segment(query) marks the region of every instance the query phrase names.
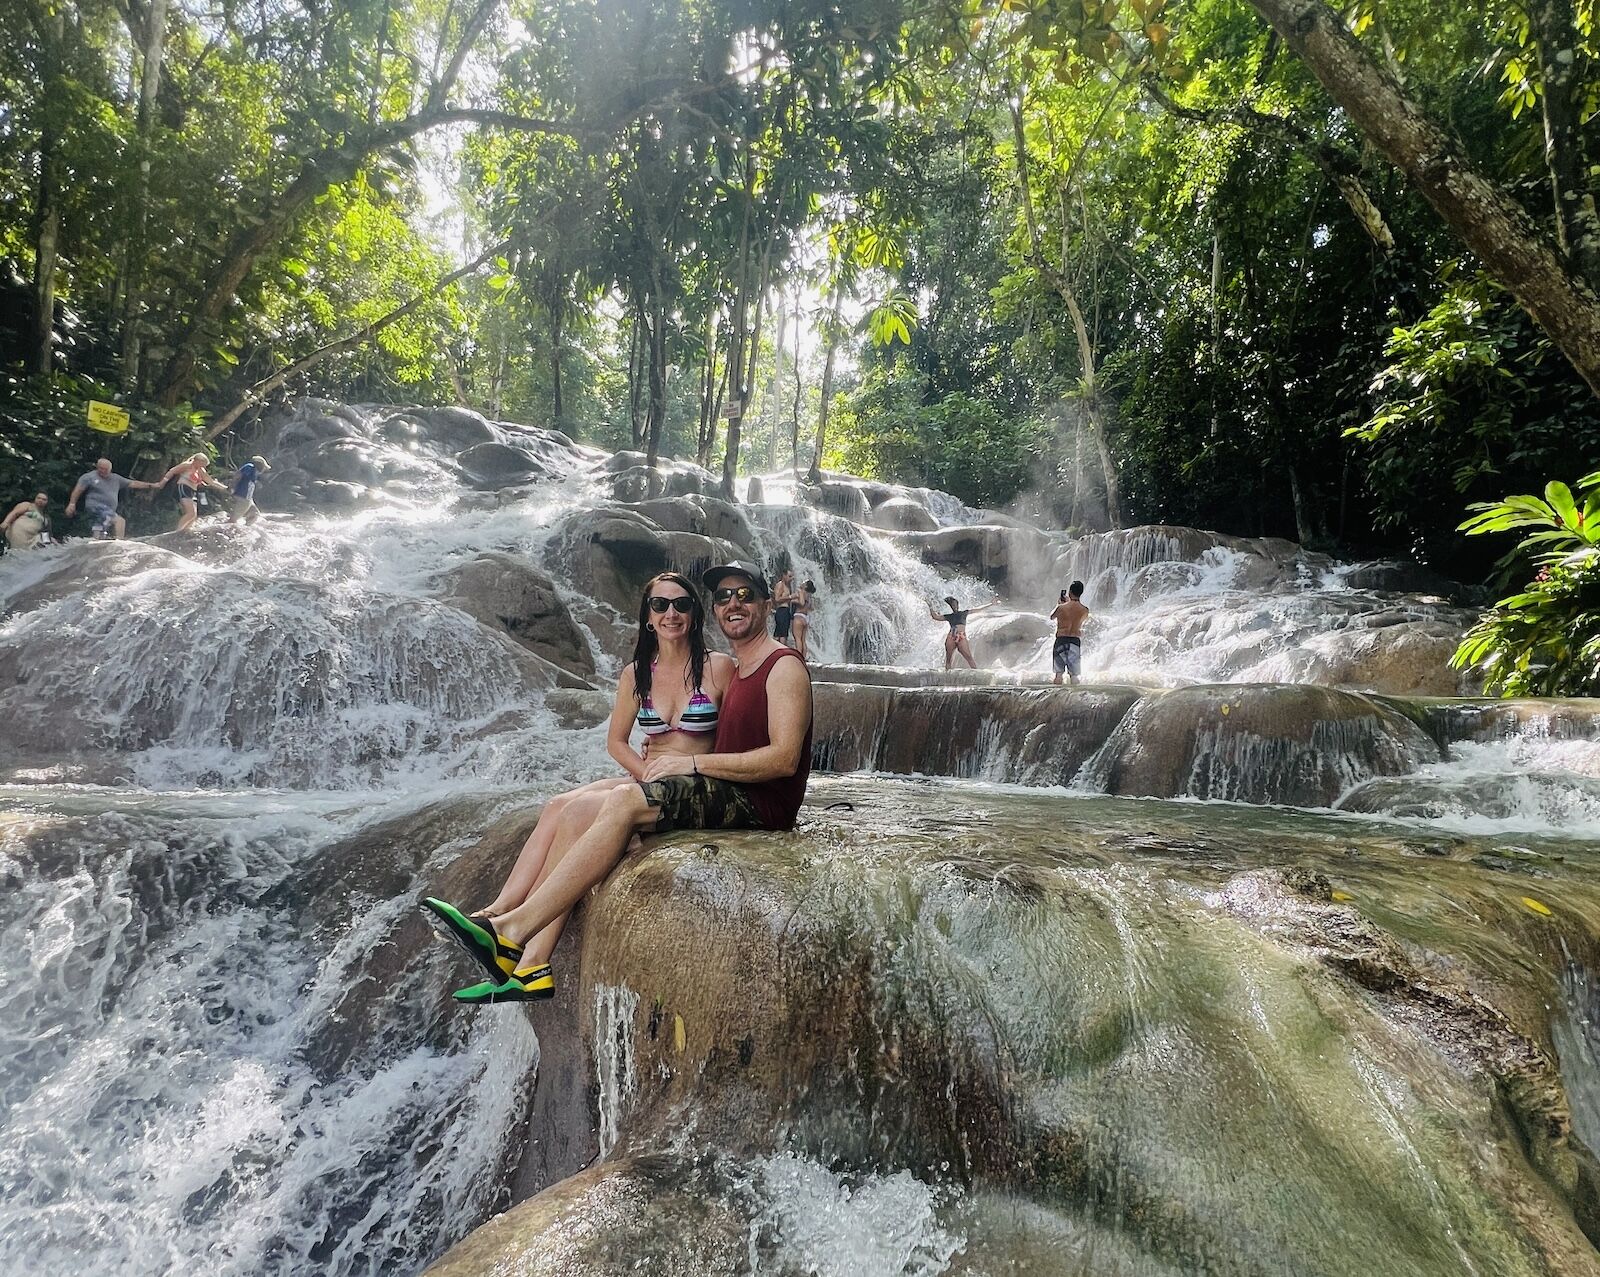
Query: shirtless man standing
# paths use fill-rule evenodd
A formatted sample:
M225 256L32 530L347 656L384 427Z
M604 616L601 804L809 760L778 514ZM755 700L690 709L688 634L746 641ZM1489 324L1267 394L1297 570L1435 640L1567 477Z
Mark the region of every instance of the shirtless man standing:
M1081 640L1082 628L1090 610L1081 602L1084 586L1081 581L1073 581L1068 590L1062 592L1059 602L1050 615L1056 626L1056 634L1052 651L1055 684L1060 686L1064 672L1069 674L1073 686L1080 682L1082 645Z

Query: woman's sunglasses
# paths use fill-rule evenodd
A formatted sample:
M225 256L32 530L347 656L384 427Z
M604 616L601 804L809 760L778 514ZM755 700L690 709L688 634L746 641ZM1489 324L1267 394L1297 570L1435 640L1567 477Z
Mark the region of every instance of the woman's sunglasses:
M651 596L648 600L648 606L653 613L664 614L671 608L681 614L691 614L694 607L694 602L689 596L679 596L670 598L661 596Z
M740 603L748 603L759 597L758 592L752 587L746 586L738 587L720 587L713 591L713 600L716 605L722 605L736 598Z

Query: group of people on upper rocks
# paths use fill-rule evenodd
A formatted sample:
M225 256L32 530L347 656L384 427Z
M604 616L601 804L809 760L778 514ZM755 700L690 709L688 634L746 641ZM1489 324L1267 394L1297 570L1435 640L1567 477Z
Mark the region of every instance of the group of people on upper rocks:
M180 516L176 531L185 531L198 519L201 507L207 504L207 490L227 494L231 500L230 516L235 523L253 522L261 515L253 499L259 478L271 468L263 456L255 456L237 468L227 485L212 478L209 471L210 458L199 451L170 468L158 482L131 479L115 472L110 458L99 458L94 468L80 477L72 491L65 508L66 517L74 517L81 499L93 539L124 537L127 523L119 511L120 497L125 490L159 490L174 480ZM19 503L0 522L0 529L10 550L26 550L52 543L48 493L38 492L32 500Z
M1082 651L1082 628L1091 612L1082 602L1084 583L1074 580L1067 589L1063 589L1049 619L1055 624L1055 636L1052 647L1053 683L1061 685L1065 673L1074 686L1080 682ZM959 653L972 669L977 667L967 635L967 617L997 605L998 600L976 607L963 609L955 596L947 596L943 599L949 610L942 614L933 608L929 609L930 619L944 623L949 627L945 639L945 671L951 670L954 656Z
M811 621L809 614L813 609L816 590L815 581L808 579L797 585L793 568L786 568L779 575L773 585L773 637L797 651L803 658L809 659L807 640Z

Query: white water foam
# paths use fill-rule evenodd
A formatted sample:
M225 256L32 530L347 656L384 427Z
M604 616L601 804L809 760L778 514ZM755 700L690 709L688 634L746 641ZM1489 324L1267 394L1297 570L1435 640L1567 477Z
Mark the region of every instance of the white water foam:
M197 1269L218 1274L376 1274L413 1271L495 1205L494 1177L483 1172L510 1147L537 1059L537 1041L522 1017L479 1018L454 1050L381 1035L344 1046L331 1011L347 995L354 966L398 911L411 908L409 894L367 909L356 927L315 921L316 907L294 885L314 867L330 831L326 818L297 812L300 800L260 795L147 801L139 811L54 810L45 802L0 824L0 990L0 1272L74 1269L128 1277Z
M841 1175L810 1159L784 1153L755 1162L746 1190L759 1205L752 1219L749 1246L750 1272L768 1271L762 1260L762 1252L772 1248L780 1266L820 1277L939 1277L963 1247L961 1235L941 1225L941 1215L959 1195L956 1189L929 1187L906 1169L892 1174Z

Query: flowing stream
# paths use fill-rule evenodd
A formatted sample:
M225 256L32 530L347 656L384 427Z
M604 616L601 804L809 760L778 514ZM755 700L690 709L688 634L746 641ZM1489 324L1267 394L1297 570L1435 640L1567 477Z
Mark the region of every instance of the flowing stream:
M842 971L857 936L875 954L839 1087L774 1081L771 1112L740 1100L719 1120L661 1051L699 1052L698 1019L656 1035L664 1003L646 987L675 941L636 938L625 884L596 898L621 940L590 945L571 1030L587 1034L585 1135L605 1160L536 1200L552 1219L579 1218L528 1272L599 1272L594 1245L645 1271L838 1274L1366 1272L1386 1244L1420 1272L1600 1272L1580 1223L1600 1109L1589 963L1600 926L1600 891L1585 880L1600 833L1600 707L1588 702L1475 702L1444 662L1470 614L1394 565L1341 565L1286 544L1159 528L1071 540L928 492L833 479L819 491L770 475L760 505L718 503L708 477L455 410L404 411L304 402L261 445L275 461L263 524L6 555L0 566L0 1274L79 1267L107 1274L417 1274L495 1214L537 1190L528 1105L559 1028L536 1010L466 1014L446 996L465 973L416 923L415 901L445 882L490 892L542 800L611 770L598 724L631 638L639 583L668 564L692 572L735 552L816 580L817 766L860 776L818 782L813 820L771 854L751 843L745 884L834 866L802 891ZM1498 1126L1470 1069L1428 1078L1400 1024L1439 1020L1438 988L1391 1015L1367 992L1307 986L1303 952L1341 953L1324 912L1296 922L1276 873L1291 864L1358 908L1417 963L1478 964L1549 1075L1574 1134L1547 1157L1473 1135ZM961 1078L973 1042L1002 1046L1022 1086L991 1123L1052 1149L1030 1181L961 1125L980 1097ZM1086 688L1048 689L1048 609L1071 578L1087 582ZM944 595L997 604L971 621L981 671L943 677L943 627L927 613ZM890 1028L927 983L971 995L937 1003L939 1077L893 1073L929 1046ZM1231 1087L1253 1114L1211 1128L1227 1177L1205 1166L1201 1110L1226 1111ZM1319 1215L1340 1192L1350 1262L1327 1256ZM1463 1010L1452 1050L1474 1060L1487 1030ZM827 815L829 801L872 812L869 836ZM691 843L652 859L696 873ZM1495 1184L1520 1195L1514 1211L1490 1206Z

